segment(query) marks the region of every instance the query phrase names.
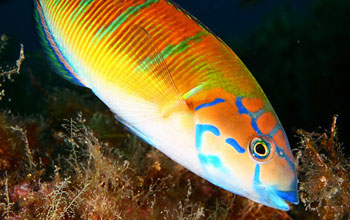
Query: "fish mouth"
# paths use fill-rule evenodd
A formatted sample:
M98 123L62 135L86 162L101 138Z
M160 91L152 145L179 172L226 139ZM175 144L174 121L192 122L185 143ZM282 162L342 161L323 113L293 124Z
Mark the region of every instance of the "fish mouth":
M297 191L296 190L290 191L283 191L277 190L275 191L278 196L286 201L296 205L299 204L299 200Z
M286 203L289 202L296 205L299 204L299 200L297 190L285 191L278 190L273 187L268 187L266 188L265 189L267 194L265 198L265 204L273 208L279 209L285 211L289 211L290 209L289 205Z
M286 203L289 202L296 205L299 204L299 200L297 188L297 179L295 178L289 191L277 190L276 185L274 186L269 186L262 183L261 184L260 177L260 166L258 165L257 164L254 176L254 187L256 191L260 196L260 202L270 207L278 209L285 211L289 211L290 209L289 205Z

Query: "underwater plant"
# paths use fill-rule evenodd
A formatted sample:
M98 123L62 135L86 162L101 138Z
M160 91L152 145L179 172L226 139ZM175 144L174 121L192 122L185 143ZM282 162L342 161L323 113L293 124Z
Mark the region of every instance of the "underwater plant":
M300 138L300 145L296 150L296 158L297 170L299 174L299 185L300 201L305 204L305 209L314 212L322 219L341 219L350 218L350 160L343 153L343 147L337 136L336 122L338 117L334 115L332 124L329 132L307 132L301 129L296 132Z

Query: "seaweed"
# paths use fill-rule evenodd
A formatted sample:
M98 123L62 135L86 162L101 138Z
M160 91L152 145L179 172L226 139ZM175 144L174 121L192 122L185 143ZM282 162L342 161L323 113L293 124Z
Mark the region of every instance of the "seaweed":
M305 204L305 209L317 214L322 219L339 219L350 218L349 214L350 210L350 160L344 155L342 145L337 136L336 122L338 116L334 116L332 124L329 132L308 132L300 129L297 132L300 138L300 145L296 152L296 160L299 176L299 191L301 202Z

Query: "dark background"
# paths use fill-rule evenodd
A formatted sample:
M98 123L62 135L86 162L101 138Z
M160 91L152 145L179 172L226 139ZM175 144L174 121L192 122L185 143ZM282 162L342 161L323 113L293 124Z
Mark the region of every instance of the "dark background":
M296 130L300 128L310 131L322 131L329 128L333 115L338 114L338 131L345 148L350 141L349 116L346 106L350 100L349 96L350 92L348 78L350 66L350 1L341 0L217 0L177 0L176 2L205 24L228 44L249 68L260 84L269 98L281 120L290 139L292 147L297 144L298 139L294 137ZM0 34L6 34L10 39L6 52L0 57L2 61L1 65L12 64L18 56L20 42L25 45L26 60L22 69L21 76L16 76L14 82L5 84L6 98L0 102L0 110L11 109L14 114L25 115L32 115L39 114L44 107L41 88L64 87L75 89L77 88L49 71L41 53L33 19L33 4L31 0L0 0ZM35 82L41 84L39 89Z

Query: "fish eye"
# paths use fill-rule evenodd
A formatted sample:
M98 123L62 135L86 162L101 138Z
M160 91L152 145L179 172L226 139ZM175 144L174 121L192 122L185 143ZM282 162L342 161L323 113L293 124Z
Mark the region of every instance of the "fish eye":
M263 143L258 143L254 145L254 152L260 156L264 157L265 156L268 154L268 150L266 145Z
M270 137L264 136L257 136L253 138L252 139L250 143L249 150L250 157L255 161L259 163L265 163L271 160L275 152L275 146L273 141Z

